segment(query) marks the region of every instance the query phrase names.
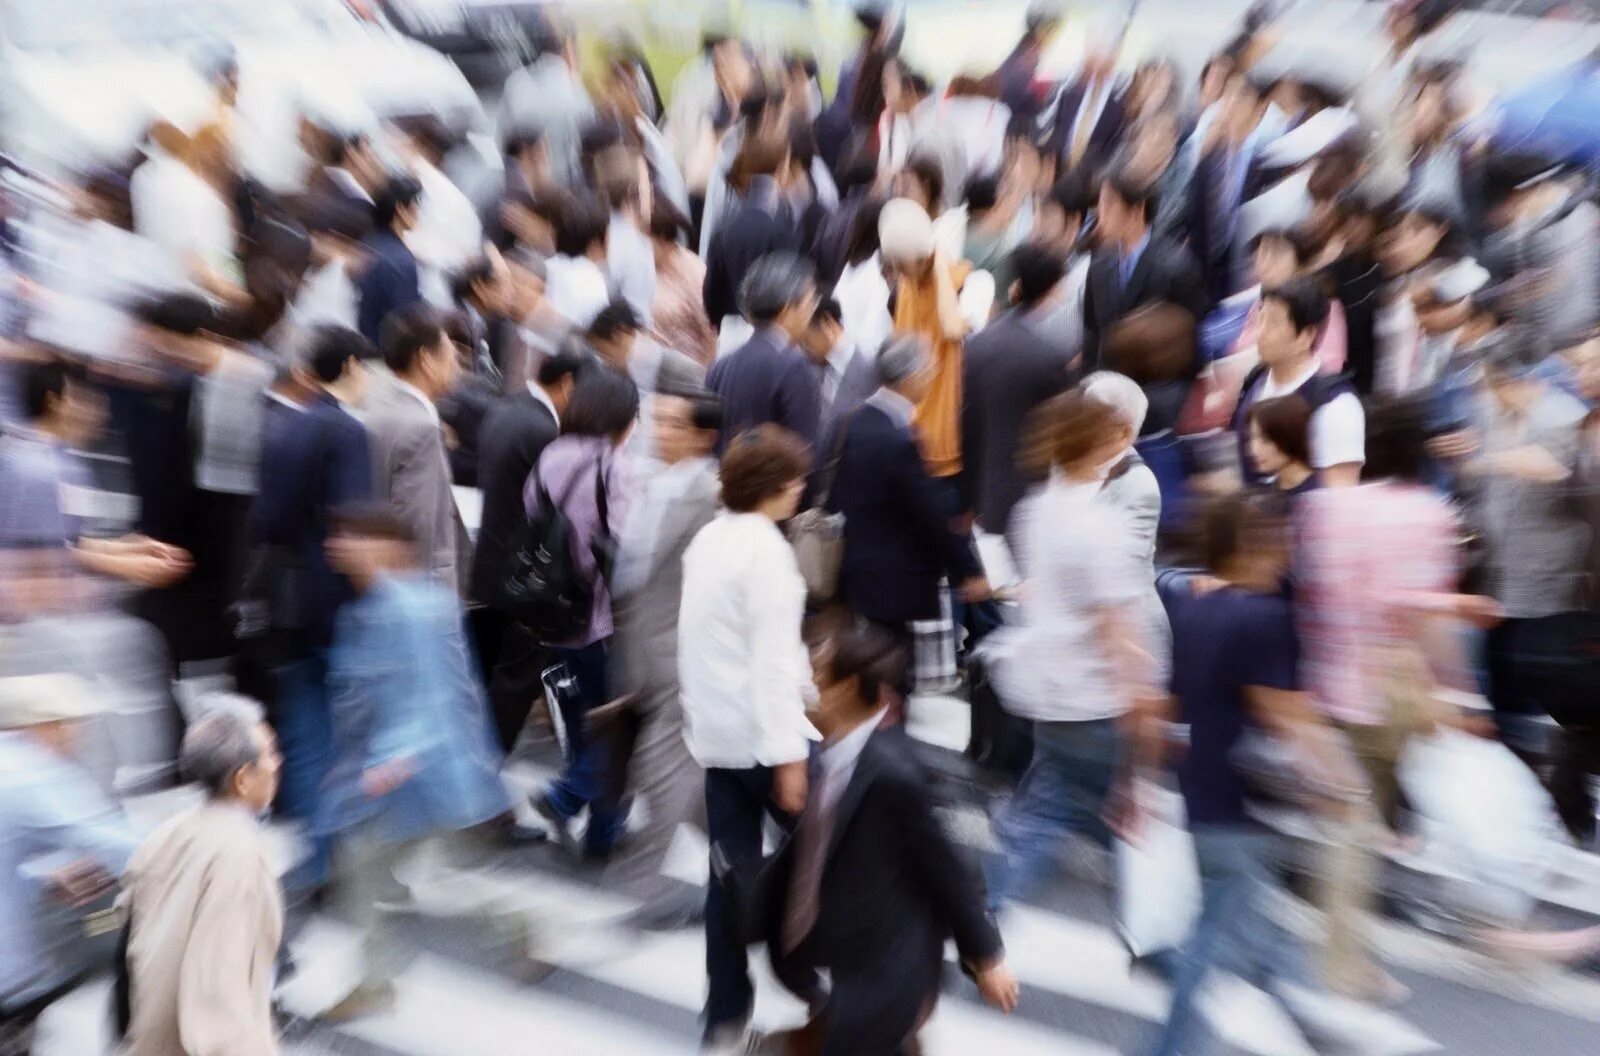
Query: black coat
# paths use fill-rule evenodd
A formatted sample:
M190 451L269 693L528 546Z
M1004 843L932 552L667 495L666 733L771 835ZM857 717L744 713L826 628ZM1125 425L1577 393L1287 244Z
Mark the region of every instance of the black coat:
M869 401L850 421L841 423L842 443L827 507L845 515L844 543L839 582L839 599L864 618L895 625L939 617L938 582L943 575L954 585L982 573L969 540L950 527L956 511L947 492L929 476L911 431L895 423L885 411Z
M1021 437L1031 411L1067 389L1078 375L1078 357L1037 330L1019 309L1000 317L966 342L963 370L962 448L964 468L960 478L964 510L974 512L986 532L1005 533L1014 507L1037 479L1024 471L1017 462Z
M747 429L772 422L792 432L816 450L821 410L820 382L816 367L798 348L778 340L771 331L759 331L740 349L718 359L707 374L705 386L723 400L724 423L718 447L719 456L728 441Z
M1173 303L1188 310L1198 323L1209 312L1210 302L1195 260L1183 246L1152 237L1133 269L1125 286L1120 279L1120 255L1114 250L1096 249L1092 255L1085 293L1084 320L1086 335L1086 370L1100 366L1100 337L1117 322L1141 306L1159 302Z
M489 409L480 428L477 455L477 474L482 493L482 512L470 576L470 594L475 600L492 604L526 514L523 496L524 487L542 451L559 433L557 422L547 407L526 390L501 399Z
M360 278L358 286L358 329L371 342L379 345L382 323L393 312L421 302L419 267L416 258L402 240L391 231L379 231L369 237L365 246L371 258Z
M824 1015L828 1027L823 1052L840 1056L881 1056L897 1052L940 992L945 941L953 937L963 963L979 967L997 958L1003 950L999 933L987 911L981 878L952 844L933 812L931 788L901 727L874 731L836 805L820 889L817 925L780 969L780 977L793 977L802 968L827 968L832 981ZM787 894L792 878L795 841L791 841L772 872L777 891Z
M1092 171L1103 167L1122 143L1128 129L1128 120L1124 92L1114 84L1096 120L1080 165ZM1064 162L1068 159L1074 134L1074 125L1088 87L1087 81L1079 80L1064 85L1059 89L1048 144L1051 152Z
M746 273L757 260L770 253L780 251L800 253L806 248L801 222L788 215L787 210L781 206L774 212L757 206L745 205L717 228L708 247L702 294L708 318L715 329L726 315L740 315L738 295Z

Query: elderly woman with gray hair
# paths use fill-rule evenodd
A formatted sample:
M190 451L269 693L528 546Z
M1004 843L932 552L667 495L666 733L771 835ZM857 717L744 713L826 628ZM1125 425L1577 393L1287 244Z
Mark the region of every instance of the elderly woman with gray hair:
M845 515L838 597L855 612L909 639L911 623L940 617L939 582L946 576L964 602L987 599L990 591L968 534L958 528L950 492L931 478L912 428L914 409L930 387L936 366L929 341L917 334L888 340L876 359L880 388L853 414L840 422L827 508Z
M129 926L127 953L129 1020L122 1056L221 1056L275 1056L278 1050L270 1004L274 963L282 935L283 913L277 877L259 818L270 806L277 791L280 762L276 743L258 708L244 697L215 698L208 712L187 731L179 755L183 773L206 791L205 803L159 828L132 858L125 879Z

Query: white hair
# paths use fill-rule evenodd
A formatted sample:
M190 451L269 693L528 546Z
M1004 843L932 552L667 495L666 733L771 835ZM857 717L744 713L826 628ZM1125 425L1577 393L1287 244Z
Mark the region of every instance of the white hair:
M1090 374L1082 381L1081 388L1084 396L1111 408L1122 422L1131 428L1136 437L1141 432L1149 405L1148 398L1137 383L1123 374L1110 371L1097 371Z
M234 774L244 767L259 762L260 751L255 732L263 720L262 708L249 698L229 693L218 693L205 696L201 708L201 717L190 726L183 739L179 755L180 772L189 780L202 785L211 796L224 795Z

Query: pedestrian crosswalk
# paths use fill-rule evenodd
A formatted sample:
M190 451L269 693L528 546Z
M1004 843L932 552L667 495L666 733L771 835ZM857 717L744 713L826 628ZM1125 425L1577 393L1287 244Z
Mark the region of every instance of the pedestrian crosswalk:
M500 907L510 906L533 924L535 955L555 966L555 972L532 984L512 974L466 932L445 921L455 889L447 873L425 866L414 880L415 905L396 924L418 953L400 976L395 1010L336 1028L318 1026L293 1033L284 1046L287 1056L469 1056L529 1052L599 1056L691 1054L696 1051L705 974L701 931L637 932L622 922L635 905L605 888L602 876L574 864L560 848L546 846L505 852L492 868L461 879ZM1050 898L1012 908L1002 922L1010 963L1023 985L1021 1004L1009 1018L982 1005L973 987L955 972L922 1040L929 1056L1107 1056L1144 1052L1166 1013L1168 988L1152 976L1134 971L1110 921L1110 896L1103 884L1068 876ZM335 915L320 914L299 931L291 943L298 973L281 988L281 1005L290 1014L310 1019L340 997L354 981L360 937ZM1223 976L1210 984L1201 1006L1232 1056L1303 1056L1310 1051L1278 1008L1244 982ZM1379 928L1378 947L1391 967L1453 987L1505 994L1510 980L1491 971L1474 972L1470 953L1396 923ZM104 986L86 988L51 1011L36 1056L95 1056L107 1052ZM1347 1020L1356 1050L1368 1056L1460 1051L1394 1012L1349 1006ZM1552 972L1517 995L1517 999L1600 1025L1600 984L1592 978ZM805 1009L773 980L762 956L751 957L758 990L753 1024L760 1030L780 1030L802 1023ZM690 884L704 880L705 842L685 834L668 869ZM146 825L184 805L182 793L136 804L135 816ZM532 789L549 774L543 767L520 763L507 772L515 787ZM1308 914L1298 927L1314 940L1317 922ZM285 856L293 854L294 836L282 833Z

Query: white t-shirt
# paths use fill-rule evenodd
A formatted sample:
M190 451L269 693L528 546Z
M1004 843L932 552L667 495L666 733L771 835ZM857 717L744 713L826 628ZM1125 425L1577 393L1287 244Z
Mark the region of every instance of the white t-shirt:
M1335 397L1313 412L1309 425L1309 444L1312 468L1320 470L1344 464L1364 464L1365 423L1364 412L1359 397L1353 392L1345 392ZM1256 400L1260 401L1292 394L1316 374L1320 367L1314 361L1307 370L1284 385L1276 384L1270 372L1264 376Z

